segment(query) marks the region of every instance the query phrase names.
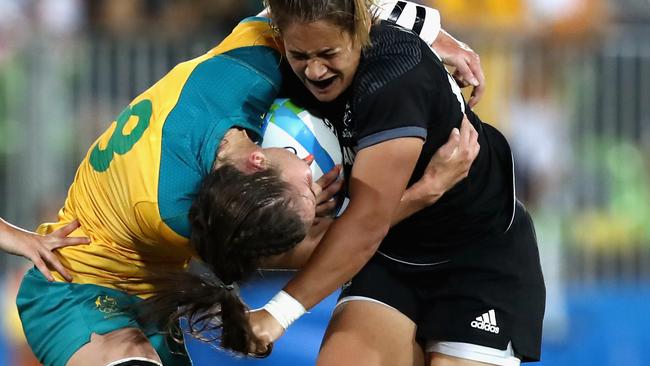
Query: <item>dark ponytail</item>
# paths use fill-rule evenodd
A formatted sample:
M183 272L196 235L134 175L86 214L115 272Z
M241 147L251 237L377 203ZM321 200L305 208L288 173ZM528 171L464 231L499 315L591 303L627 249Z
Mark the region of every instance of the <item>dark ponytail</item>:
M247 307L232 286L243 281L257 269L262 258L288 251L305 238L307 228L297 211L296 196L281 178L279 172L271 168L257 173L247 175L230 165L224 165L205 178L190 210L189 217L192 229L190 241L202 263L218 278L186 272L178 273L153 274L146 280L154 285L155 294L139 305L139 319L146 323L154 323L158 326L177 331L178 320L183 317L188 320L190 335L209 343L220 339L220 347L247 355L249 345L255 340L248 321Z
M169 333L176 342L183 343L183 338L179 326L179 320L184 317L188 323L185 331L195 338L208 343L213 343L217 342L220 347L240 353L246 354L249 342L253 339L246 315L247 307L240 299L235 289L222 284L219 280L207 275L200 275L189 272L182 272L164 273L160 272L149 276L146 280L156 287L154 295L139 303L136 307L139 323L150 325L154 325L159 329Z

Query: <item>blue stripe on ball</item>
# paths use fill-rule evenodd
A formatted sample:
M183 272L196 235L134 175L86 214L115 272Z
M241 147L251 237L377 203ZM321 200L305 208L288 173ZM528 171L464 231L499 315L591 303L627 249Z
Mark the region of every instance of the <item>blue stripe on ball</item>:
M270 122L275 124L286 132L308 151L313 154L316 162L324 174L334 168L335 164L333 160L325 149L320 144L310 129L303 123L296 123L296 119L299 119L294 112L287 108L280 107L272 113L274 113L273 118L270 118Z

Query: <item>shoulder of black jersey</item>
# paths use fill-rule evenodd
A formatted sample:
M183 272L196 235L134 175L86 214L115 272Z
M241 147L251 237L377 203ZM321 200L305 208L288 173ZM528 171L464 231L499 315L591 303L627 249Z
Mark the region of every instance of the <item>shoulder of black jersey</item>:
M409 47L417 47L420 43L424 42L418 35L411 30L388 21L382 20L372 25L370 33L371 47L365 50L364 49L364 54L370 55L374 52L384 52L388 51L399 52L407 51Z
M353 104L360 102L367 96L372 94L382 87L413 69L423 60L423 41L415 34L409 30L385 21L382 21L372 27L370 35L371 45L363 51L362 58L355 78L354 89L354 99Z

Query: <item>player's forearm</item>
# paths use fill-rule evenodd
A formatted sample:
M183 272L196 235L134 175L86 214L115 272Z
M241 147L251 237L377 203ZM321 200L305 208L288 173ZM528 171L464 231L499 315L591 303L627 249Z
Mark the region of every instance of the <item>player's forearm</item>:
M370 260L390 228L390 224L422 149L422 139L409 137L393 139L367 147L359 151L356 157L349 184L350 202L343 215L334 222L306 265L287 285L284 290L276 295L264 308L285 329L307 309L311 308L350 279Z
M311 308L352 278L368 261L376 251L378 246L386 234L389 228L389 219L384 219L384 225L370 218L357 218L347 213L331 226L324 239L316 249L305 268L297 273L284 289L307 309Z
M6 221L0 218L0 249L11 254L16 254L17 243L16 242L21 235L29 234L33 234L33 233L13 225Z

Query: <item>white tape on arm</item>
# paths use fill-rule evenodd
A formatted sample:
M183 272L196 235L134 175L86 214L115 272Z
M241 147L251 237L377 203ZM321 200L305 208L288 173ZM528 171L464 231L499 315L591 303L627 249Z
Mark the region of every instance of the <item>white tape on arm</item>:
M292 323L303 315L306 311L302 304L290 295L284 291L280 291L262 308L270 313L282 326L286 330Z
M433 43L437 37L441 28L440 15L438 11L429 7L408 1L388 0L382 0L377 4L372 6L372 10L380 19L390 21L413 31L417 34L429 45Z

